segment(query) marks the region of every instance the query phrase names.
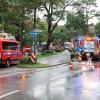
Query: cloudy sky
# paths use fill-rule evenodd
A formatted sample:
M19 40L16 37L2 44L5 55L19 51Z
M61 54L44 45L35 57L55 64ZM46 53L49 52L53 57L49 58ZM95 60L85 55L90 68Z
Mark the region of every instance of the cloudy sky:
M100 0L97 0L97 6L96 10L99 11L100 11ZM96 24L98 21L98 19L96 18L94 18L89 22L92 23Z
M90 20L89 23L89 24L94 23L95 25L98 21L98 19L97 18L94 18ZM96 10L99 11L100 11L100 0L98 0L96 1L97 5ZM65 21L61 21L57 24L62 25L63 25Z
M89 23L89 24L94 23L95 25L98 21L98 19L97 18L94 18L90 20ZM100 0L97 0L96 3L97 3L97 7L95 9L98 11L100 11ZM43 12L39 12L38 15L42 20L43 18L43 14L44 16ZM64 25L65 21L61 21L57 24L61 25Z

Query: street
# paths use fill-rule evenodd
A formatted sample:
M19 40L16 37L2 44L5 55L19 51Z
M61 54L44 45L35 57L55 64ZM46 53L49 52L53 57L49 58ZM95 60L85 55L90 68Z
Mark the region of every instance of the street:
M100 96L100 69L96 69L95 71L89 72L83 72L81 75L80 72L77 72L77 73L69 71L68 65L67 64L63 64L53 68L43 69L45 70L35 72L31 70L32 71L24 72L20 73L16 75L4 75L6 76L1 75L0 78L0 100L74 100L76 97L76 100L99 100ZM75 75L76 74L78 75Z
M69 51L68 50L64 50L63 52L56 55L54 55L44 58L37 60L41 63L48 64L50 66L59 64L69 62L70 58L71 58L70 55L71 55Z
M100 0L0 0L0 100L100 100Z

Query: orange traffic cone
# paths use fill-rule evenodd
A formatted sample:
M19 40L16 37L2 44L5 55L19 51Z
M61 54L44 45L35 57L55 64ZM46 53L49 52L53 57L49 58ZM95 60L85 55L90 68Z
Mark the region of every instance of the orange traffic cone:
M94 64L95 68L99 68L100 66L100 62L97 62Z
M69 62L69 67L70 71L73 71L74 69L74 65L72 61Z
M78 64L78 69L81 70L82 64L80 61Z
M88 58L88 60L86 64L86 66L88 66L92 68L93 69L95 69L94 64L91 59L92 58Z

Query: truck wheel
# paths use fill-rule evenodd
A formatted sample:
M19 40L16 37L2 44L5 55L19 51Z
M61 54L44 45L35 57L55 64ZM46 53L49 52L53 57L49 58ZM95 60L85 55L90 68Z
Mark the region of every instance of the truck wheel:
M10 59L7 59L6 64L7 67L10 67Z

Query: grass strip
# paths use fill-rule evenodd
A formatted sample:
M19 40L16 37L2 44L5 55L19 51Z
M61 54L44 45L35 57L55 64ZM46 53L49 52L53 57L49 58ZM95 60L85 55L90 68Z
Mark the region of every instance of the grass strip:
M19 64L18 67L23 68L47 68L49 66L46 64L38 63L38 62L35 64Z

